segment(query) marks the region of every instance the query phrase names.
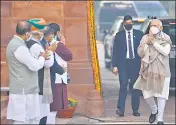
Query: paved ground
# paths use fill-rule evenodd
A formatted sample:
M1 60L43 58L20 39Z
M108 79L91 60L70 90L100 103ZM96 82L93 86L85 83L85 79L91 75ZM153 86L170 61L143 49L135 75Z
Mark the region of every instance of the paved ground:
M130 95L129 93L126 102L126 106L125 117L119 117L115 114L117 102L119 86L117 78L108 70L103 68L101 70L102 81L103 95L105 107L105 117L101 118L90 119L80 115L76 115L72 117L74 118L68 119L57 119L57 124L148 124L148 118L150 114L150 111L144 99L141 97L140 111L141 115L140 117L134 117L132 114L132 112L130 102ZM166 105L165 112L164 121L165 119L165 125L166 123L171 124L175 124L175 97L170 97ZM98 119L100 120L95 120Z
M141 98L140 105L140 110L141 116L139 117L134 117L132 114L130 99L130 95L129 93L126 102L126 106L125 117L119 117L115 114L117 105L117 101L119 89L119 85L118 78L117 76L113 75L111 71L104 68L104 49L103 45L99 42L97 42L98 54L100 62L100 67L101 67L100 71L101 75L102 87L104 101L105 109L105 117L101 118L92 119L84 117L85 116L77 115L73 116L73 118L69 119L57 119L57 124L148 124L148 118L150 114L150 112L149 108L146 103L142 96ZM165 120L165 124L175 124L175 97L173 96L171 97L170 97L166 105L164 119Z

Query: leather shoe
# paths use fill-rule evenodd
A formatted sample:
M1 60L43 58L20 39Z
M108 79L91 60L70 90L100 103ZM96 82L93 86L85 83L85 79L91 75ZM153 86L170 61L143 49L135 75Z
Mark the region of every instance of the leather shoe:
M157 122L157 125L164 125L164 123L162 122Z
M133 112L133 116L140 116L140 113L136 111L137 112Z
M122 117L124 116L124 112L123 112L119 110L118 111L117 109L116 114Z
M149 122L151 123L155 122L156 118L157 113L158 114L158 110L156 114L152 114L152 112L149 118Z

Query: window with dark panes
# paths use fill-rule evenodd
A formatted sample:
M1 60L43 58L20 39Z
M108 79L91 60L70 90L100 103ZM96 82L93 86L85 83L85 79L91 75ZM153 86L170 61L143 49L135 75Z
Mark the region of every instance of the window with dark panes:
M127 15L127 14L132 16L133 17L137 17L137 14L133 6L131 5L125 6L121 6L120 8L120 5L116 5L115 7L102 7L100 11L99 20L101 22L112 22L116 20L118 16L123 16Z

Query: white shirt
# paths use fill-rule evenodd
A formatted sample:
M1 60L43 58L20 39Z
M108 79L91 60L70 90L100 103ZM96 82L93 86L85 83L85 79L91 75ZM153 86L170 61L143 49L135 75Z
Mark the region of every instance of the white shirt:
M125 30L126 36L127 50L126 58L129 59L129 51L128 38L129 33L127 32L130 32L131 39L132 49L133 54L133 58L135 58L134 50L133 37L133 29L132 29L129 31Z
M40 56L40 57L36 59L37 58L34 58L27 47L28 46L21 46L19 47L18 47L14 53L14 55L18 61L25 65L32 71L37 71L43 67L44 65L45 60L44 57ZM15 37L16 37L23 41L24 43L24 40L19 37L15 35Z
M56 77L55 82L57 84L64 82L63 83L67 84L67 72L65 72L61 75L56 73ZM55 58L58 64L61 66L67 67L67 62L62 59L57 53L53 53L55 54ZM54 39L51 43L52 45L55 41L57 44L61 41L56 41Z

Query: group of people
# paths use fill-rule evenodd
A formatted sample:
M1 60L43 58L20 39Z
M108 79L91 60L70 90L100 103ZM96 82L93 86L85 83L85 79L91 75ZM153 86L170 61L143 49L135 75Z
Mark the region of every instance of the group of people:
M16 27L16 35L12 38L8 44L6 52L7 63L9 68L10 81L9 100L7 110L7 117L9 123L18 124L54 124L57 112L61 109L67 108L68 106L67 90L66 85L68 83L67 62L72 60L72 53L65 45L65 37L61 34L59 25L55 23L47 23L42 19L31 19L33 20L19 21ZM115 37L113 48L113 55L112 59L113 71L114 74L119 75L120 87L118 103L116 113L120 116L124 116L125 108L125 103L127 95L127 87L129 83L132 95L131 103L134 116L140 116L139 110L141 90L144 97L151 110L151 114L148 122L153 123L156 119L158 113L158 124L163 124L163 117L165 105L169 95L170 72L169 61L169 54L172 43L169 36L162 31L162 23L159 19L154 19L151 21L149 33L145 35L140 31L132 28L133 22L131 15L124 16L123 22L125 30L117 33ZM153 97L157 97L158 104L157 106Z
M144 35L143 32L135 29L133 29L133 21L131 15L126 15L123 20L124 30L117 33L114 40L113 49L112 66L113 64L113 72L115 75L119 75L120 88L118 101L116 114L120 116L124 116L125 108L125 103L127 95L127 88L129 83L132 96L131 97L131 103L134 116L140 116L139 109L141 91L144 97L151 110L151 114L149 117L149 122L154 123L156 119L157 113L158 115L157 120L157 124L164 124L163 119L164 110L167 99L168 101L169 92L170 76L171 76L170 72L169 61L169 55L172 43L170 37L162 31L162 22L158 19L153 19L151 22L149 32L148 34ZM155 102L154 97L158 98L157 99L157 105Z
M9 124L55 124L56 114L62 109L68 108L67 85L68 81L67 64L68 61L72 60L72 54L70 50L66 47L65 42L65 37L61 34L59 25L55 23L47 23L43 18L38 18L18 22L16 28L16 33L10 41L7 46L6 53L6 57L9 70L10 80L9 100L7 108L7 119L9 120Z

